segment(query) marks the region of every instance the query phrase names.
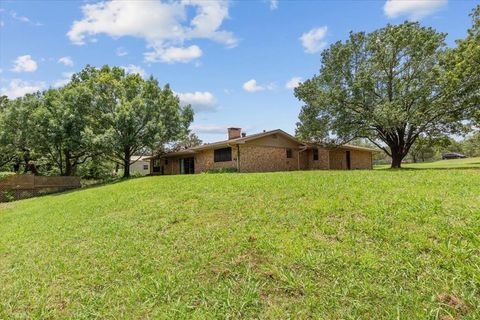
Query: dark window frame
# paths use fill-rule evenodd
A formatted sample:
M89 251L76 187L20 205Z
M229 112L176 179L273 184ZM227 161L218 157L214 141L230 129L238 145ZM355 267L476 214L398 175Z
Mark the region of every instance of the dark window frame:
M286 151L286 155L287 159L289 159L293 158L293 150L291 148L287 148Z
M319 159L319 152L318 148L314 148L313 151L313 159L314 161L318 161Z
M215 149L214 152L214 162L227 162L232 161L232 149L231 147L227 147L225 148Z
M148 170L149 168L148 164L143 164L143 170Z

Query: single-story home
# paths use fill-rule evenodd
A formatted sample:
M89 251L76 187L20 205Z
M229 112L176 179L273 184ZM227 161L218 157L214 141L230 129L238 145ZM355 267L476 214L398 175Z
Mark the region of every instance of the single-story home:
M241 128L228 128L228 140L210 143L178 151L150 157L150 173L167 175L174 174L190 174L219 169L228 169L233 168L240 172L262 172L323 169L371 169L373 163L372 158L374 149L367 148L350 145L345 145L334 147L328 147L320 144L304 143L293 136L280 129L249 135L241 132Z

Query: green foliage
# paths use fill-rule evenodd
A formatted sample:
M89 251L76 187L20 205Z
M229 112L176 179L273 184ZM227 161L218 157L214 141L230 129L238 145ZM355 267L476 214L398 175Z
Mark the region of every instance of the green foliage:
M124 166L124 176L129 177L130 156L137 154L141 154L146 151L160 148L165 144L183 138L188 131L188 127L193 120L193 112L189 105L184 108L180 107L178 98L167 84L163 89L159 87L158 81L153 78L146 80L142 79L138 74L126 74L122 68L106 66L100 69L88 67L73 76L73 84L84 83L89 86L94 97L95 111L97 126L105 130L106 134L107 144L110 148L108 153L112 155L111 159Z
M477 121L477 125L480 125L480 41L480 5L477 5L470 15L472 19L472 26L468 31L468 36L464 39L457 41L457 47L449 50L444 60L447 71L444 81L444 85L449 87L455 95L453 102L454 106L469 106L466 117L471 119Z
M38 157L34 149L36 136L34 132L35 124L32 116L41 105L40 96L37 92L36 94L28 94L22 98L18 98L10 102L7 98L2 98L2 107L0 110L0 167L6 167L10 170L13 169L18 173L21 169L22 165L25 173L30 170L37 171L33 163L32 165L32 160Z
M13 172L0 172L0 182L10 176L15 175L15 173Z
M183 149L186 149L202 145L202 140L194 133L189 133L189 134L184 137L184 138L177 141L167 150L171 151L179 151Z
M234 167L229 167L227 168L222 168L210 169L203 172L201 173L210 174L227 173L234 173L238 172L238 169Z
M406 22L400 25L390 25L369 33L350 33L348 41L335 43L322 53L322 66L318 75L302 83L295 91L295 96L305 103L301 111L297 128L297 135L306 140L327 140L335 144L344 143L356 138L366 138L386 152L392 159L392 167L400 167L401 162L420 135L434 136L440 134L459 132L463 127L461 122L470 106L454 103L453 87L447 83L445 67L442 60L446 47L444 42L445 34L437 32L431 28L422 27L417 23Z
M125 180L114 184L0 205L0 318L86 319L91 318L156 319L397 319L434 319L439 318L480 319L479 272L480 188L479 169L457 170L411 169L407 170L325 171L216 175L159 176Z
M462 144L463 145L462 152L466 155L472 157L480 157L480 132L477 132L477 133L466 139Z
M106 173L94 172L101 167L101 163L107 161L119 163L124 167L124 176L129 176L130 156L137 154L145 154L162 148L166 144L182 139L187 135L189 126L193 119L193 112L190 106L180 107L178 98L168 85L161 89L154 78L144 80L137 74L126 74L122 68L105 66L100 69L88 66L72 77L71 81L64 87L30 95L10 101L5 97L0 98L0 168L13 167L15 171L20 171L23 165L24 172L67 175L85 174L89 176L98 176ZM85 169L85 164L97 161L96 168ZM78 171L83 164L83 170Z

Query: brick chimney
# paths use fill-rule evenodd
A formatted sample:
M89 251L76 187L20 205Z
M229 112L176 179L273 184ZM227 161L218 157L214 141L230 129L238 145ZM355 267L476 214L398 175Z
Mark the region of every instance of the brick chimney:
M230 127L229 129L228 127L228 140L239 138L241 137L241 128Z

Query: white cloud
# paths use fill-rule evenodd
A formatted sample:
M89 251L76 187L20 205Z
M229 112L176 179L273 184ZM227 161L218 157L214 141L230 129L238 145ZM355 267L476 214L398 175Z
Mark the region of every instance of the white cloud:
M196 92L186 93L176 93L178 96L182 105L186 105L190 104L196 112L201 112L216 111L217 107L217 103L215 98L213 94L207 91L203 92L197 91Z
M20 79L12 79L7 87L2 87L0 90L1 95L5 95L12 99L16 98L21 97L28 93L33 93L44 89L46 85L42 82L36 83L31 83L27 81L24 81Z
M16 13L17 12L12 11L11 14L12 18L18 21L26 23L30 23L31 21L30 19L24 16L21 16Z
M57 88L62 87L66 85L70 82L71 78L72 77L74 73L72 72L64 72L62 73L63 79L56 80L53 85L53 87Z
M299 86L299 85L302 80L302 78L300 77L293 77L286 83L285 87L290 90L295 88Z
M124 49L126 48L120 47L118 49L117 47L116 54L116 55L121 57L124 56L128 55L128 52Z
M328 29L326 25L321 27L312 29L301 36L300 39L306 53L312 53L310 54L316 53L320 51L325 47L327 43L325 39Z
M278 0L270 0L270 9L272 10L276 10L278 7Z
M61 57L58 61L58 63L64 64L66 66L73 66L74 64L74 63L71 57L67 56L63 57Z
M140 66L132 65L134 64L130 64L128 66L124 66L120 67L123 68L127 74L139 74L142 78L146 75L146 71L142 68Z
M412 20L418 20L433 13L438 10L442 7L447 4L447 0L386 0L384 7L384 12L387 17L391 18L395 18L401 16L408 16Z
M187 62L201 56L201 49L195 45L186 46L185 42L197 39L210 39L224 44L228 47L234 47L238 42L232 33L221 29L221 25L228 16L229 1L214 1L190 0L163 2L158 0L146 2L127 0L115 0L111 1L82 5L83 19L74 22L67 35L72 42L79 45L85 44L87 39L92 36L103 33L115 38L130 36L145 39L147 47L153 50L145 54L145 59L151 62L158 61L170 63L175 62ZM196 10L192 16L192 9Z
M204 125L200 124L198 125L193 125L190 127L195 133L212 134L227 134L227 126L218 125L210 124L206 124Z
M38 69L36 68L38 67L36 62L32 59L31 55L18 56L14 63L14 68L13 66L12 71L17 72L33 72Z
M172 63L179 62L186 63L198 58L203 54L201 50L197 45L193 45L186 48L175 47L171 47L166 49L158 49L154 51L145 53L145 60L149 62L157 62L159 61L167 63Z
M32 20L25 16L18 15L15 11L11 11L11 17L15 20L25 23L28 23L37 26L41 26L44 24L37 22L33 22Z
M243 89L248 92L255 92L269 90L273 90L275 87L276 86L272 83L264 85L259 85L255 79L253 79L246 81L243 85Z

